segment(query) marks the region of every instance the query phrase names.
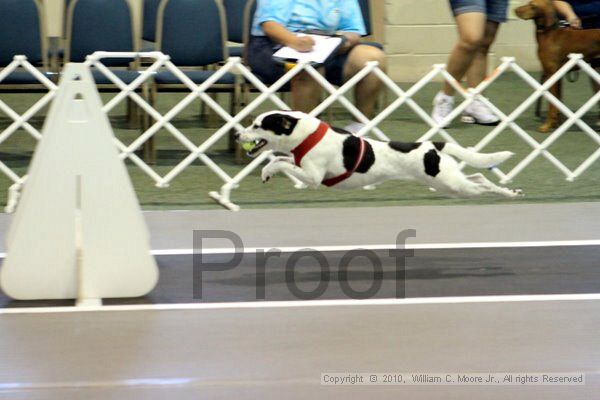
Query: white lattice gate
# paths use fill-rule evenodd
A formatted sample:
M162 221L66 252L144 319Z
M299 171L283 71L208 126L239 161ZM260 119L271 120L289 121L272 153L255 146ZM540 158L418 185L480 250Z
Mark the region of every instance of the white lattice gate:
M431 128L419 140L428 140L437 135L450 142L457 142L450 133L434 122L428 113L413 100L413 96L436 78L446 79L465 98L446 118L447 122L460 115L471 102L478 99L487 105L502 121L473 147L481 151L508 128L531 147L531 152L507 173L495 167L493 171L504 184L522 172L538 157L542 156L549 161L570 181L581 175L600 157L600 136L580 118L600 100L599 91L574 113L549 92L549 88L575 66L600 84L600 75L578 55L571 55L568 62L555 74L542 84L521 68L513 58L505 57L492 74L477 87L466 90L448 74L443 64L434 65L432 70L407 90L403 90L381 70L376 62L369 63L355 76L339 87L334 87L312 65L299 63L268 88L236 57L232 57L202 84L197 85L170 61L169 57L160 52L129 53L97 52L87 58L85 65L102 73L121 91L102 107L106 114L128 99L136 104L155 122L128 145L115 138L122 158L130 160L154 181L157 187L165 187L195 161L199 160L224 182L220 189L210 192L210 196L228 209L239 210L238 206L231 201L231 192L253 171L273 156L269 151L260 155L232 176L208 156L208 150L233 129L242 130L241 122L265 102L271 101L277 109L290 109L276 94L282 88L298 73L305 69L324 89L328 96L310 113L317 116L337 101L357 120L366 124L357 135L369 133L381 140L388 140L388 136L377 126L396 110L405 104ZM20 116L0 99L0 109L14 121L0 133L0 144L21 127L37 140L41 133L27 122L53 99L57 86L30 64L24 56L16 56L13 62L0 72L0 82L19 67L28 70L49 92ZM190 153L163 176L135 153L161 129L165 129ZM222 118L225 123L203 142L197 145L172 123L173 119L197 98ZM568 118L540 144L514 121L542 96L556 106ZM361 113L345 96L362 78L371 73L376 75L396 98L371 120ZM573 171L568 168L547 149L575 123L599 147ZM484 96L483 92L507 71L512 71L533 89L533 93L508 116ZM159 70L170 71L190 92L167 112L162 114L139 93ZM239 81L245 80L256 88L258 95L235 115L231 115L214 99L206 91L227 73L235 73ZM101 61L107 58L138 58L152 61L132 83L126 84ZM0 159L0 171L18 186L23 185L24 179ZM302 183L290 176L297 188L303 187Z

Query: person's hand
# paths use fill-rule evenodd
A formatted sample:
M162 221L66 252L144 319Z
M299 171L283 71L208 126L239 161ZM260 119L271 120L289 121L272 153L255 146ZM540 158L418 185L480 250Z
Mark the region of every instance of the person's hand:
M562 16L569 24L573 29L582 29L581 21L574 11L571 5L567 1L557 0L553 0L553 3L560 16Z
M582 28L581 21L577 16L578 15L574 15L567 19L567 20L571 28L577 29L581 29Z
M360 35L356 34L357 33L345 32L339 32L338 34L345 37L345 41L338 51L338 53L342 54L347 52L352 48L355 46L360 43Z
M307 52L312 51L315 44L315 42L313 38L309 36L299 36L297 35L288 46L300 52Z

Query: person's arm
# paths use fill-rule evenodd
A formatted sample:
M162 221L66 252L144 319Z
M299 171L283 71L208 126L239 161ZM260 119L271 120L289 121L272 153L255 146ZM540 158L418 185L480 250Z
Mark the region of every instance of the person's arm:
M286 28L287 22L290 19L293 9L294 2L290 0L257 0L257 8L255 12L254 22L266 36L275 42L302 52L311 51L314 44L313 38L301 38Z
M265 34L272 40L301 52L307 52L312 50L315 43L313 39L309 36L299 36L290 31L278 22L272 21L265 21L261 26Z
M352 32L336 32L340 35L345 37L345 41L343 45L339 48L338 53L344 53L348 51L353 47L360 43L361 37L358 33Z
M555 7L559 14L563 16L568 22L570 26L576 29L581 29L581 21L569 3L565 1L559 0L554 0L553 2Z

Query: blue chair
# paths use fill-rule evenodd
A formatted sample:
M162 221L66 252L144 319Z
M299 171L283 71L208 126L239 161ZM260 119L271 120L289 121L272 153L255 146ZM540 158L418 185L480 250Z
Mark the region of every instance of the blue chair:
M41 68L41 72L49 78L54 77L48 70L47 43L42 15L42 6L37 0L1 0L0 5L0 68L5 67L12 62L15 55L25 55L30 63ZM0 84L0 89L5 92L12 91L45 91L45 88L35 77L25 70L17 70L6 77Z
M67 19L67 29L65 55L65 62L84 62L87 56L97 51L131 52L138 50L135 42L132 15L129 4L127 0L71 0L69 7ZM136 69L137 63L131 59L103 59L103 64L112 68L112 72L127 84L132 82L138 76L138 72L129 68ZM98 86L112 85L110 80L97 70L91 72Z
M243 57L244 29L244 17L246 5L248 0L223 0L223 4L226 12L227 28L228 41L236 44L228 46L228 50L229 56Z
M124 52L134 52L138 50L131 10L128 0L71 0L67 14L67 26L65 52L65 62L84 62L87 56L97 51ZM139 75L138 71L140 63L138 59L116 58L105 58L100 61L113 73L126 84L133 82ZM119 92L120 90L111 80L94 67L91 72L98 89L104 92ZM140 117L139 108L129 97L126 102L129 128L145 127L141 122L141 117L147 118L144 112ZM145 84L135 90L147 99L148 85ZM148 155L150 144L144 143L144 156L149 162L153 161Z
M243 35L242 39L243 47L243 51L242 56L245 63L247 64L247 51L248 45L250 38L252 26L253 18L257 7L256 0L247 0L246 5L244 10L243 23Z
M157 49L170 56L170 60L195 84L202 84L215 73L214 67L224 62L228 56L226 46L227 27L224 10L221 0L162 0L159 7L157 21ZM238 78L233 73L227 73L206 90L214 93L225 92L230 94L230 115L236 115L241 91L241 85ZM157 73L154 77L151 99L155 98L156 92L160 91L179 92L189 92L189 88L182 83L172 72L165 70ZM230 139L230 148L233 148L233 143ZM203 110L205 103L200 103Z
M142 35L143 45L142 44L143 51L151 51L155 50L156 44L156 28L158 9L160 4L160 0L144 0L143 7Z
M372 34L371 25L371 17L370 4L370 0L359 0L359 4L362 12L363 19L365 24L366 30L367 31L366 36L370 36Z
M179 68L196 84L200 84L204 82L216 72L206 68L224 62L227 57L226 44L226 25L224 11L220 0L162 0L159 8L157 22L157 46L159 50L170 56L171 61ZM232 113L239 93L239 87L235 74L227 73L210 88L211 91L217 91L232 92ZM160 71L155 76L154 83L157 90L167 89L187 91L179 79L169 71Z

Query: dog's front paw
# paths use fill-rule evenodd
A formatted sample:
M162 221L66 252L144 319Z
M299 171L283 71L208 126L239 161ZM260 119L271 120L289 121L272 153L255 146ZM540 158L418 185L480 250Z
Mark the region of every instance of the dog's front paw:
M275 173L271 167L271 165L268 165L262 169L261 176L262 182L265 183L269 181Z

